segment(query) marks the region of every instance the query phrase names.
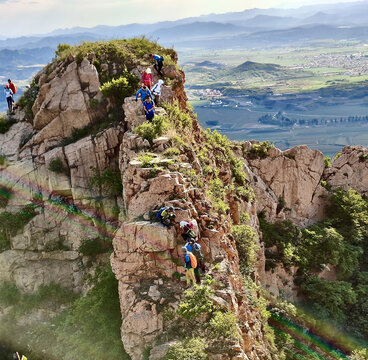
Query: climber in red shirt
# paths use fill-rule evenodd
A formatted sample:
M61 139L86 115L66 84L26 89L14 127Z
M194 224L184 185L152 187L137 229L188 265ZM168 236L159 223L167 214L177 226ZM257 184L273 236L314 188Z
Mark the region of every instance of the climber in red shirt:
M10 89L11 89L13 94L16 94L17 90L17 88L15 84L10 80L12 79L8 79L8 85Z
M151 89L152 84L153 80L151 70L152 69L148 68L146 70L142 72L142 83L148 87L148 89Z

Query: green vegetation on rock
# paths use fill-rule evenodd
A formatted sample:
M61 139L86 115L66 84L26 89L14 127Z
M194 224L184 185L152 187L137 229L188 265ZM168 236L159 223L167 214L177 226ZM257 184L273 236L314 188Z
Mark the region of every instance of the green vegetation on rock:
M15 124L16 122L13 118L9 117L7 117L3 114L0 114L0 134L4 134L5 133L9 130L11 126Z
M4 282L0 287L0 303L6 305L12 305L7 314L3 316L0 325L0 337L10 339L13 348L21 349L25 344L32 343L32 348L24 349L28 357L41 360L56 359L74 360L81 357L95 359L114 358L124 360L128 360L129 356L125 352L121 341L120 332L121 319L117 281L110 267L97 269L96 275L92 280L92 289L84 296L76 294L55 284L40 287L34 294L21 294L14 284ZM57 312L49 319L32 326L32 331L27 331L28 325L14 323L14 317L29 316L38 309L46 308Z
M263 237L266 247L266 267L271 268L280 262L286 266L296 265L299 269L296 280L300 286L305 299L305 304L315 317L334 324L337 328L368 342L368 332L367 328L368 308L363 300L368 294L368 277L366 272L368 248L366 244L368 239L368 205L366 200L354 190L345 191L337 188L332 194L327 211L327 218L304 229L300 230L289 220L276 222L272 224L268 223L263 216L259 217ZM337 277L336 281L320 279L313 274L332 267L335 269Z
M121 196L123 188L120 171L112 169L107 169L101 172L96 168L92 167L91 169L94 175L90 179L90 189L96 188L109 196Z
M60 173L64 173L65 171L62 160L58 157L50 161L48 169L53 172L60 174Z

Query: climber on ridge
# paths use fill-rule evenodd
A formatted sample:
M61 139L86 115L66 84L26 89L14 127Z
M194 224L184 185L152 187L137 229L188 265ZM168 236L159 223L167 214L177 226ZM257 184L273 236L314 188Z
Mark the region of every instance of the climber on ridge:
M138 97L140 96L142 103L143 103L147 96L149 96L153 102L152 96L150 91L147 87L146 85L142 84L142 87L137 91L136 96L136 101L138 101Z
M204 257L201 251L201 246L199 243L195 242L194 243L192 247L193 247L193 249L192 253L196 256L197 262L197 266L194 270L194 273L197 284L201 284L200 273L199 269L204 275L206 268L205 270Z
M150 54L150 58L154 60L155 62L154 67L155 69L162 78L164 76L161 70L163 66L163 62L164 60L163 56L162 56L155 54Z
M17 92L17 86L10 80L12 79L8 79L8 85L11 90L12 90L13 94L16 94Z
M197 236L195 232L193 230L194 226L193 226L192 222L180 221L180 227L182 230L183 231L182 234L181 234L184 241L187 242L193 241L194 242Z
M196 278L195 280L194 270L197 266L197 261L195 255L191 252L184 246L182 249L185 253L184 258L185 262L186 276L187 286L190 286L192 281L193 287L196 283Z
M150 121L154 118L155 114L155 107L153 102L149 96L147 96L144 101L143 104L144 109L146 118L146 120Z
M151 70L152 69L148 68L147 69L142 71L142 83L148 87L148 89L151 89L152 84L153 80Z
M154 101L157 106L159 105L161 93L161 88L164 83L164 81L160 79L159 79L157 83L152 87L151 92L154 97Z
M174 209L174 207L170 206L171 207L166 207L164 206L157 211L156 217L161 223L164 226L170 227L174 225L173 222L176 216Z
M11 89L10 90L9 85L5 85L4 89L4 93L7 101L8 107L9 112L12 112L13 102L13 93Z

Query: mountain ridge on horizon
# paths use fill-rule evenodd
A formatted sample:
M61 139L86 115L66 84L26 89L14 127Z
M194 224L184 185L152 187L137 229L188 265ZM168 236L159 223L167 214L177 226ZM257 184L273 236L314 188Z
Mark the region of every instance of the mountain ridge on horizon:
M168 20L151 23L134 23L118 25L107 25L101 24L90 27L83 27L59 28L47 33L25 35L11 38L5 37L0 37L0 48L11 46L11 42L16 39L29 38L42 38L60 36L87 34L93 34L97 40L104 37L108 40L114 37L129 37L147 34L149 36L158 31L162 32L166 29L176 26L199 22L201 23L210 22L240 26L247 28L247 21L254 19L253 22L257 23L256 16L265 16L276 17L281 24L277 24L278 27L282 26L282 21L285 17L285 27L301 25L308 23L308 19L317 16L321 13L330 18L331 23L337 23L334 20L345 22L343 25L362 25L365 20L364 12L362 8L368 11L368 4L365 0L355 2L345 2L334 4L305 5L295 8L280 8L274 7L266 9L254 8L236 12L229 12L217 14L204 14L194 17L189 17L176 20ZM266 26L266 24L261 24L266 28L271 28L273 24ZM1 43L7 44L3 47ZM356 17L359 17L356 23Z

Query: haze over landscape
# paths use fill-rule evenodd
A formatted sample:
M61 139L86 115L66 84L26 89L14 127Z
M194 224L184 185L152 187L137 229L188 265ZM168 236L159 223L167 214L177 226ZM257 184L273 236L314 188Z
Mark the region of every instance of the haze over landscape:
M252 138L259 140L270 140L283 149L305 143L330 155L336 153L342 145L355 144L368 145L368 138L358 130L366 125L367 109L366 105L365 82L368 78L367 44L368 28L366 21L368 1L310 5L306 2L296 4L264 1L256 3L258 8L221 14L226 5L203 3L194 11L195 6L185 5L188 12L180 10L180 5L174 12L169 3L157 18L153 7L150 19L166 18L166 21L123 25L100 25L92 27L74 27L55 30L43 35L24 36L0 40L0 79L14 78L22 87L41 67L52 59L56 46L60 43L78 44L83 41L107 40L122 37L145 36L167 46L173 46L179 52L180 62L187 75L186 87L197 112L202 125L218 129L233 139L242 140ZM32 17L34 33L41 33L43 26L56 26L55 21L47 25L48 21L44 15L58 9L57 2L4 2L1 6L9 9L35 6L35 15L44 17L43 21L36 25L37 17ZM136 3L113 1L102 4L92 3L87 9L96 15L84 14L89 23L103 19L103 13L96 13L104 8L108 13L124 7L124 17L136 11ZM291 118L291 122L259 121L265 115L273 116L278 113L287 118ZM241 7L253 7L252 2L241 5L237 2L230 2L225 9L237 10ZM212 14L185 18L191 11ZM60 19L68 19L66 24L75 25L73 15L64 18L61 11ZM23 31L23 35L31 31L19 21L20 25L17 31ZM169 14L180 14L181 20L170 19ZM109 23L124 22L124 18L117 20L112 17ZM135 21L148 21L135 15ZM341 111L337 112L333 104L340 107ZM349 83L349 90L342 86ZM42 5L43 12L36 11ZM214 90L215 96L206 88ZM0 108L5 109L5 100ZM85 4L77 2L77 7Z

